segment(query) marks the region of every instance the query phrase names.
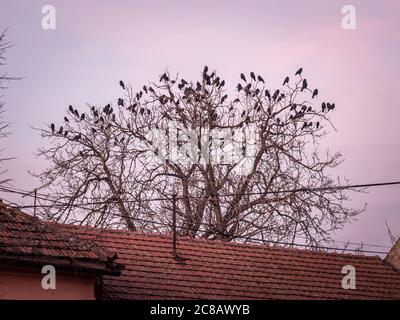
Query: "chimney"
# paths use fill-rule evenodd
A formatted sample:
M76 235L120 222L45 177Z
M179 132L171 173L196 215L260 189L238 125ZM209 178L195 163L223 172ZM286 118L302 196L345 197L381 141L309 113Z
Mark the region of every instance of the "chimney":
M386 257L385 258L385 262L392 266L394 268L398 271L400 271L400 237L395 244L388 253Z

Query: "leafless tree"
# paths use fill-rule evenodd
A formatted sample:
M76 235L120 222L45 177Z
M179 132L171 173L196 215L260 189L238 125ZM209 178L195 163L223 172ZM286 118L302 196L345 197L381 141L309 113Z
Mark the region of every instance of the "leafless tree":
M91 106L83 113L71 105L61 126L52 124L40 131L48 146L39 150L39 155L51 161L51 167L35 175L41 179L42 193L52 195L41 199L48 204L41 214L47 218L106 227L125 228L150 232L169 232L171 221L171 194L177 194L177 218L180 235L213 239L246 241L254 238L264 241L303 242L312 246L328 239L331 231L340 228L363 210L348 209L345 205L348 191L339 187L349 183L332 177L331 169L336 167L343 161L340 153L319 152L319 142L333 127L329 116L336 108L334 103L323 102L316 105L318 90L310 88L300 68L290 82L287 76L280 89L272 90L266 86L263 78L251 72L249 77L242 74L236 88L226 89L225 82L215 72L205 67L198 82L190 82L166 72L156 81L144 86L137 92L121 81L124 96L105 106Z
M6 51L13 45L8 41L6 39L6 31L3 31L0 35L0 67L3 67L6 63L6 56L5 58ZM13 158L1 156L4 154L5 147L0 146L0 176L3 178L0 178L0 186L6 184L11 180L9 178L5 178L4 175L7 170L3 168L4 162ZM4 138L9 134L8 130L9 126L9 123L3 120L4 106L3 102L0 101L0 137L1 141L4 141ZM7 73L0 73L0 91L6 89L5 83L11 80L15 80L18 78L8 76ZM0 99L2 96L0 94Z

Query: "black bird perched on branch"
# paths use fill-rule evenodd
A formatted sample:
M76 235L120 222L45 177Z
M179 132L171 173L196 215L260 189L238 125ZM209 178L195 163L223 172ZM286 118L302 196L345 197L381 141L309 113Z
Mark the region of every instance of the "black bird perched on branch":
M257 77L258 81L261 81L259 82L265 83L263 78L259 75Z
M59 129L58 134L60 134L60 136L63 132L63 128L62 125Z
M169 81L169 78L165 72L160 78L160 82L162 82L164 80L165 81Z
M240 77L244 82L248 82L247 81L243 73L242 74L241 72Z
M241 91L243 88L241 84L239 83L237 86L238 91Z
M208 66L206 65L203 70L203 74L207 74L208 70Z
M70 120L66 117L64 117L64 120L67 124L69 121Z
M313 93L312 94L312 98L313 98L318 95L318 89L314 89Z
M107 114L108 114L109 111L111 106L109 105L111 104L107 104L103 109L103 112Z
M124 100L121 98L119 98L118 101L118 106L124 106Z
M80 119L82 122L85 118L85 113L82 113Z
M256 78L254 72L251 72L250 75L253 80L256 81Z
M79 118L79 114L78 110L75 109L74 111L74 115L78 118Z
M122 88L123 89L125 90L125 85L123 81L121 80L120 80L119 84Z
M225 80L222 80L219 86L220 88L224 86L225 84Z
M299 75L300 76L303 70L302 68L299 68L295 74L295 75Z
M283 86L289 82L289 78L290 77L286 76L283 83Z
M322 104L321 110L322 108L322 112L325 112L326 107L326 103L324 101Z
M72 106L73 105L69 105L69 110L72 114L74 110Z
M269 101L271 98L271 96L269 90L266 89L265 92L265 96L268 97Z
M280 91L279 90L279 89L275 91L272 97L273 100L275 101L278 96Z
M308 84L306 79L304 79L302 83L302 86L301 91L302 91L307 88Z
M53 133L54 133L55 129L55 127L54 123L51 123L51 126L50 126Z

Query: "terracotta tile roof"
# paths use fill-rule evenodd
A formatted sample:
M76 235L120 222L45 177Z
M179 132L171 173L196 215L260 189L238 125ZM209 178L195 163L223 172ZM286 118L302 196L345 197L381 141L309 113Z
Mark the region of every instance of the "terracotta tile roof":
M42 264L47 263L56 265L65 268L73 268L85 270L100 271L113 273L111 255L96 243L92 241L82 240L75 234L68 231L64 231L56 224L47 223L13 208L8 207L0 202L0 259L9 261L11 263L20 262L26 264Z
M393 269L377 256L369 256L331 253L283 248L275 246L255 245L246 245L216 241L210 241L180 237L178 241L178 253L185 261L177 261L172 257L171 235L146 234L119 230L103 230L77 226L45 223L50 226L56 226L62 229L64 234L75 234L84 242L96 243L110 253L116 253L118 257L117 262L126 266L119 277L104 275L103 297L110 299L400 299L400 273ZM84 247L70 249L61 241L51 238L54 254L58 252L76 257L92 256L92 252ZM340 284L344 276L341 272L344 265L353 265L356 269L356 290L344 290ZM2 228L0 223L0 243L16 237ZM22 227L29 233L34 233L30 226L23 223L12 227L17 229Z
M186 261L176 261L172 255L171 236L167 235L146 234L135 232L112 230L105 230L68 226L69 229L78 231L81 238L94 239L107 250L118 254L118 262L126 266L120 277L104 277L104 298L115 299L400 299L400 274L386 264L377 256L368 256L320 252L261 245L245 245L215 241L210 241L188 238L178 238L178 253ZM340 284L344 276L341 272L344 265L353 265L356 269L356 290L344 290Z

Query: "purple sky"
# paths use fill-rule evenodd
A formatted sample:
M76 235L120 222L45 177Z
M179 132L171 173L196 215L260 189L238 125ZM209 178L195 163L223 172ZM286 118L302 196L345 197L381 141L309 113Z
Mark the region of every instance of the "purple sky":
M286 75L292 75L301 65L311 87L318 87L321 99L335 101L338 108L332 119L339 132L333 132L320 147L343 152L345 161L335 173L350 178L353 183L365 183L400 180L400 106L392 94L400 91L399 72L400 37L398 33L400 17L400 1L394 1L263 1L141 1L75 1L1 0L0 29L9 27L8 38L16 45L8 53L7 73L26 78L10 84L2 99L6 104L6 119L12 123L12 135L6 140L7 154L18 157L8 165L14 188L31 189L36 184L27 171L41 169L46 163L35 158L34 151L41 143L40 137L29 126L39 127L54 120L61 120L65 109L70 104L83 107L85 103L104 104L115 99L120 92L118 80L130 81L136 87L153 80L167 68L173 73L178 73L188 79L197 79L204 64L216 69L232 89L236 85L239 73L254 71L261 74L272 88L279 86ZM373 188L365 195L353 194L349 206L357 208L368 202L367 211L350 225L336 234L335 239L390 245L385 223L385 218L394 234L400 234L400 186ZM355 5L358 24L356 30L341 29L341 7L347 4ZM41 29L41 9L46 3L56 7L56 30ZM20 203L28 201L8 194L2 196Z

